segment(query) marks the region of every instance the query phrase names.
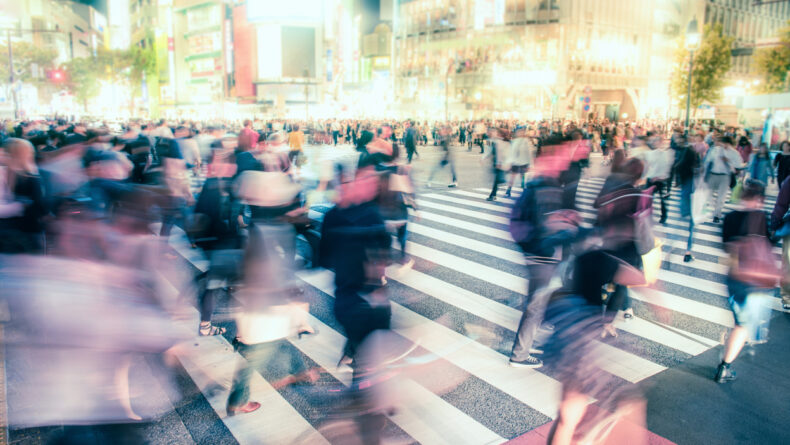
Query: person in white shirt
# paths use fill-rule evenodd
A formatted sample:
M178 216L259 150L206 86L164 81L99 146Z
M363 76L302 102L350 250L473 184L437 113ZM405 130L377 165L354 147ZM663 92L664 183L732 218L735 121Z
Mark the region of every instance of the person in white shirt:
M167 126L166 120L161 120L158 126L151 132L151 136L156 137L162 138L173 139L174 137L172 130Z
M731 137L727 136L723 136L718 141L710 150L707 154L705 162L705 180L709 187L712 193L716 193L714 216L713 222L717 224L721 220L724 201L730 184L730 177L737 169L742 168L742 159L740 155L733 147L733 141Z
M641 151L633 156L645 162L646 166L644 177L646 181L645 188L654 187L653 193L659 193L661 204L661 211L660 224L666 223L667 215L667 208L666 201L669 196L670 187L668 183L674 159L674 153L668 150L666 146L659 147L660 142L657 138L649 137L646 140L647 149Z
M526 137L526 127L518 127L515 131L515 137L512 142L507 164L510 164L510 176L508 185L505 196L511 197L511 190L517 176L521 175L521 187L524 187L526 172L533 159L534 147L530 138Z

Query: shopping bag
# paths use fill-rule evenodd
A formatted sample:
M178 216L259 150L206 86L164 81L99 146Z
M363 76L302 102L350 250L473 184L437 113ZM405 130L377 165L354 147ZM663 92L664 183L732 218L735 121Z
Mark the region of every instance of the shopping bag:
M662 262L662 248L663 242L656 237L653 249L642 255L643 272L645 279L647 285L652 285L657 281Z
M249 345L273 341L291 336L296 334L298 324L301 318L298 314L299 308L291 304L286 304L282 305L273 305L261 310L255 310L243 311L236 316L237 332L237 337L240 342Z
M704 221L706 212L708 211L707 206L711 194L710 189L705 182L699 182L695 190L692 194L692 216L694 221Z
M739 202L740 202L740 196L742 191L743 185L743 181L740 179L738 179L736 184L732 189L729 202L735 204Z

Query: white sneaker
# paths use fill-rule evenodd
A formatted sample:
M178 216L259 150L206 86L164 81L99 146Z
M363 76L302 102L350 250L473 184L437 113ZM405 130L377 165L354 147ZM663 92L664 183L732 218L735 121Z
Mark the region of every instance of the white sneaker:
M453 188L457 187L459 182L455 181L453 182L452 183L448 185L448 187Z

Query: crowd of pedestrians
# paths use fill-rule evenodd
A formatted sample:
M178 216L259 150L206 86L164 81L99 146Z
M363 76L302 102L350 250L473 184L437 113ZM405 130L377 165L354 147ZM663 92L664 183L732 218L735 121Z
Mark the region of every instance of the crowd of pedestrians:
M520 187L510 218L510 233L525 255L528 285L509 365L537 369L552 360L564 389L558 417L549 443L570 443L590 397L605 399L608 388L601 384L595 358L595 339L617 335L614 318L633 318L627 287L650 284L645 256L662 247L652 231L654 198L660 201L658 224L666 224L670 194L679 192L681 218L688 220L688 238L684 261L691 263L694 228L705 219L704 206L713 194L712 223L722 222L722 240L733 260L728 277L729 302L736 321L717 371L710 374L720 383L735 379L731 365L746 341L759 341L762 319L752 297L780 288L784 309L790 309L790 284L787 245L790 240L790 143L781 143L781 152L773 159L763 143L753 150L749 136L734 129L693 128L688 133L653 123L620 124L605 122L439 122L430 126L413 121L245 122L206 125L190 122L128 122L120 132L76 122L52 120L36 122L7 122L0 136L0 253L31 258L59 258L69 268L80 269L85 262L142 273L147 284L121 282L130 302L141 303L154 318L160 327L183 311L184 298L163 299L155 283L173 254L168 242L177 229L208 261L208 268L191 278L199 320L191 335L226 335L249 362L235 371L226 408L228 416L261 410L260 401L250 400L251 369L288 364L276 388L302 382L314 383L320 374L281 346L291 336L322 335L309 324L309 307L296 272L300 268L325 268L334 272L334 315L348 340L337 364L353 369L353 388L367 387L370 363L364 344L376 332L389 331L392 315L388 295L388 266L406 274L414 263L408 254L407 241L410 213L417 209L411 165L430 140L442 155L428 176L428 186L448 166L450 188L459 186L453 147L480 148L480 161L494 174L488 201L496 200L502 183L508 198ZM357 150L353 170L336 163L322 166L317 190L331 197L324 202L330 208L320 221L309 215L311 187L300 181L307 144L323 144L326 150L345 141ZM597 213L594 226L586 226L577 208L577 189L592 152L600 152L610 171L593 205ZM139 326L130 322L129 336L145 330L147 342L118 342L116 353L122 357L137 350L161 353L189 335L168 328L147 336L152 322L141 315ZM235 300L235 329L213 322L218 301ZM768 180L777 182L780 192L772 216L762 211ZM771 242L783 240L782 271L772 261ZM139 418L128 405L128 397L116 397L126 418ZM31 309L5 291L11 310ZM129 370L122 359L107 369L111 375ZM740 209L724 214L726 199L739 199ZM364 434L380 434L366 412ZM74 335L73 348L86 348L86 339ZM115 311L114 318L94 322L127 322ZM617 400L632 404L640 398L634 395ZM30 313L18 323L38 323ZM80 282L86 290L102 283ZM116 392L124 395L123 385L115 380Z

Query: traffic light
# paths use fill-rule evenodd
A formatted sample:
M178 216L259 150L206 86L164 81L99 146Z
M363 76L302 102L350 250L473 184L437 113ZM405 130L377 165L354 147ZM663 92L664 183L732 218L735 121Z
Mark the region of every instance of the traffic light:
M57 83L58 83L62 82L66 80L66 76L64 71L61 69L53 69L48 71L47 72L47 78L51 81Z

